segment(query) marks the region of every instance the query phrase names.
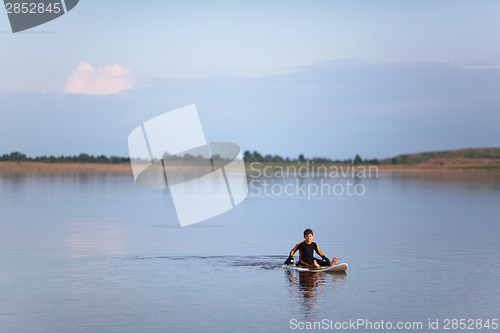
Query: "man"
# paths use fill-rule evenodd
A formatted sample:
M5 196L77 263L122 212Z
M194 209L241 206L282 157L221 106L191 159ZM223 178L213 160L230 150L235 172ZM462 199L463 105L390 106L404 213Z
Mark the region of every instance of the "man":
M337 261L336 257L331 261L320 251L316 243L312 241L313 237L313 231L310 229L306 229L304 232L304 241L297 244L291 251L289 256L284 264L289 266L293 261L293 256L296 251L299 250L299 260L298 265L309 267L334 266ZM322 257L322 261L313 257L314 251Z

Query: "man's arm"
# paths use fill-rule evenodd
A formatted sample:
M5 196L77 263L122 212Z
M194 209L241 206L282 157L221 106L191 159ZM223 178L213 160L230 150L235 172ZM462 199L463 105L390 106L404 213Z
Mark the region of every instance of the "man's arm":
M295 253L302 242L297 244L296 245L292 250L291 250L288 258L287 259L284 263L286 265L292 264L290 263L292 262L294 253Z
M321 256L324 261L329 265L330 264L330 260L320 251L318 246L315 242L315 250L317 254Z
M313 243L315 244L315 249L316 253L322 257L325 257L325 255L320 251L318 246L317 243Z
M290 255L289 256L293 257L294 253L295 253L302 242L301 242L297 244L296 245L290 252Z

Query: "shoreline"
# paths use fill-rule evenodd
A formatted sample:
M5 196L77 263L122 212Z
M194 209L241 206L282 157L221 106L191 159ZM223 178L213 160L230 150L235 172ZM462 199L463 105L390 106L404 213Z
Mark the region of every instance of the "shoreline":
M491 172L495 173L500 172L500 160L484 159L471 159L441 160L437 159L428 162L415 164L379 165L368 165L338 164L274 163L246 163L246 172L261 172L265 169L269 173L283 171L290 169L299 169L303 170L329 172L343 170L350 170L356 172L361 172L370 170L380 173L418 173L441 172L449 173L470 172L474 173L481 172ZM103 173L121 174L128 173L132 175L131 165L128 163L104 164L94 163L54 163L32 162L22 162L0 161L0 174L4 175L14 173L47 174L90 173L98 174Z
M118 173L132 173L132 171L129 163L108 164L90 163L54 163L32 162L22 162L0 161L0 174L17 173Z

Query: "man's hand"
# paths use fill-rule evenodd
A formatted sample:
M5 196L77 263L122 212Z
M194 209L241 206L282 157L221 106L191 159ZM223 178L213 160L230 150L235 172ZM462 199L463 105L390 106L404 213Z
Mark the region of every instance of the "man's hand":
M284 263L286 265L290 265L293 259L293 256L289 256Z
M328 265L330 265L330 261L327 257L323 255L322 258L327 264Z

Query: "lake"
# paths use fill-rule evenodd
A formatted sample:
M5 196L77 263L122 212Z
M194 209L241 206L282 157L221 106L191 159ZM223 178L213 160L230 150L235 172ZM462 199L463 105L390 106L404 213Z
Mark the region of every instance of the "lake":
M181 228L169 192L143 189L136 186L130 174L0 175L0 332L288 332L315 328L319 330L355 331L353 322L359 323L357 330L406 332L497 331L500 309L500 173L452 173L378 174L363 178L292 175L285 177L261 174L249 176L249 196L232 210L204 222ZM302 240L304 228L314 229L314 240L327 256L349 264L346 274L301 273L284 269L281 265L294 245Z

